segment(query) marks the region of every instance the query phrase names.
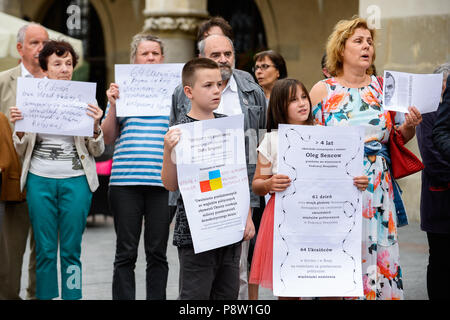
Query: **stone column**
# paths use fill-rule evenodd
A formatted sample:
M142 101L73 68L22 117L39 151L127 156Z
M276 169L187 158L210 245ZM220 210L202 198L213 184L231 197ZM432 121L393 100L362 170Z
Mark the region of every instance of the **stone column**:
M195 51L195 42L197 27L203 21L208 18L207 5L207 0L146 0L146 6L144 10L144 15L146 18L143 30L156 35L161 38L165 46L165 62L172 63L184 63L194 57Z

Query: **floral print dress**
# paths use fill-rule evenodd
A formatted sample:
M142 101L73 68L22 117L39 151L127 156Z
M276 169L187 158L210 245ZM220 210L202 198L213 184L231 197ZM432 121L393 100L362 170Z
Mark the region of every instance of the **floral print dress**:
M391 176L387 163L381 155L364 155L364 162L365 175L369 178L368 188L363 193L362 250L362 263L364 299L381 299L385 300L396 299L403 299L403 293L402 274L399 259L397 228ZM364 126L366 143L376 139L383 144L388 143L390 132L393 124L388 111L384 111L381 104L382 98L382 90L376 77L372 75L371 82L368 86L360 88L350 88L342 86L333 78L322 80L327 89L327 97L312 108L316 124L331 126L347 126L351 125Z

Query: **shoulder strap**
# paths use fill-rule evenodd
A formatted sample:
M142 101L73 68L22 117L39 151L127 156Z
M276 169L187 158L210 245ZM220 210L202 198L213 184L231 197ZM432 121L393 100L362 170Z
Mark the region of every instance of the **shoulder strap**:
M383 77L379 76L376 76L376 78L380 86L381 90L382 92L383 90Z

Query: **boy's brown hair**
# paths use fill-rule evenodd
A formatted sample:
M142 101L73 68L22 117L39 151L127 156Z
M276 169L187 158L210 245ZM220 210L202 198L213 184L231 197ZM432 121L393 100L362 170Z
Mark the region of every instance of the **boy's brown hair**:
M219 65L214 61L208 58L194 58L185 64L182 70L182 83L183 87L187 86L192 87L194 86L196 79L195 74L198 69L216 69L220 70Z

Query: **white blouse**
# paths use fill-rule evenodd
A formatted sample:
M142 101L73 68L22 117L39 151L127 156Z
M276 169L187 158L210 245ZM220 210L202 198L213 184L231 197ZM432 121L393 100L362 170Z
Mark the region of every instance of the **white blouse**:
M271 165L270 168L270 172L266 173L261 171L261 174L266 175L273 175L277 174L278 170L278 130L274 130L266 133L257 150Z
M29 171L34 174L42 177L60 179L85 175L82 164L79 158L75 145L74 136L67 136L47 134L37 134L35 146L32 154Z

